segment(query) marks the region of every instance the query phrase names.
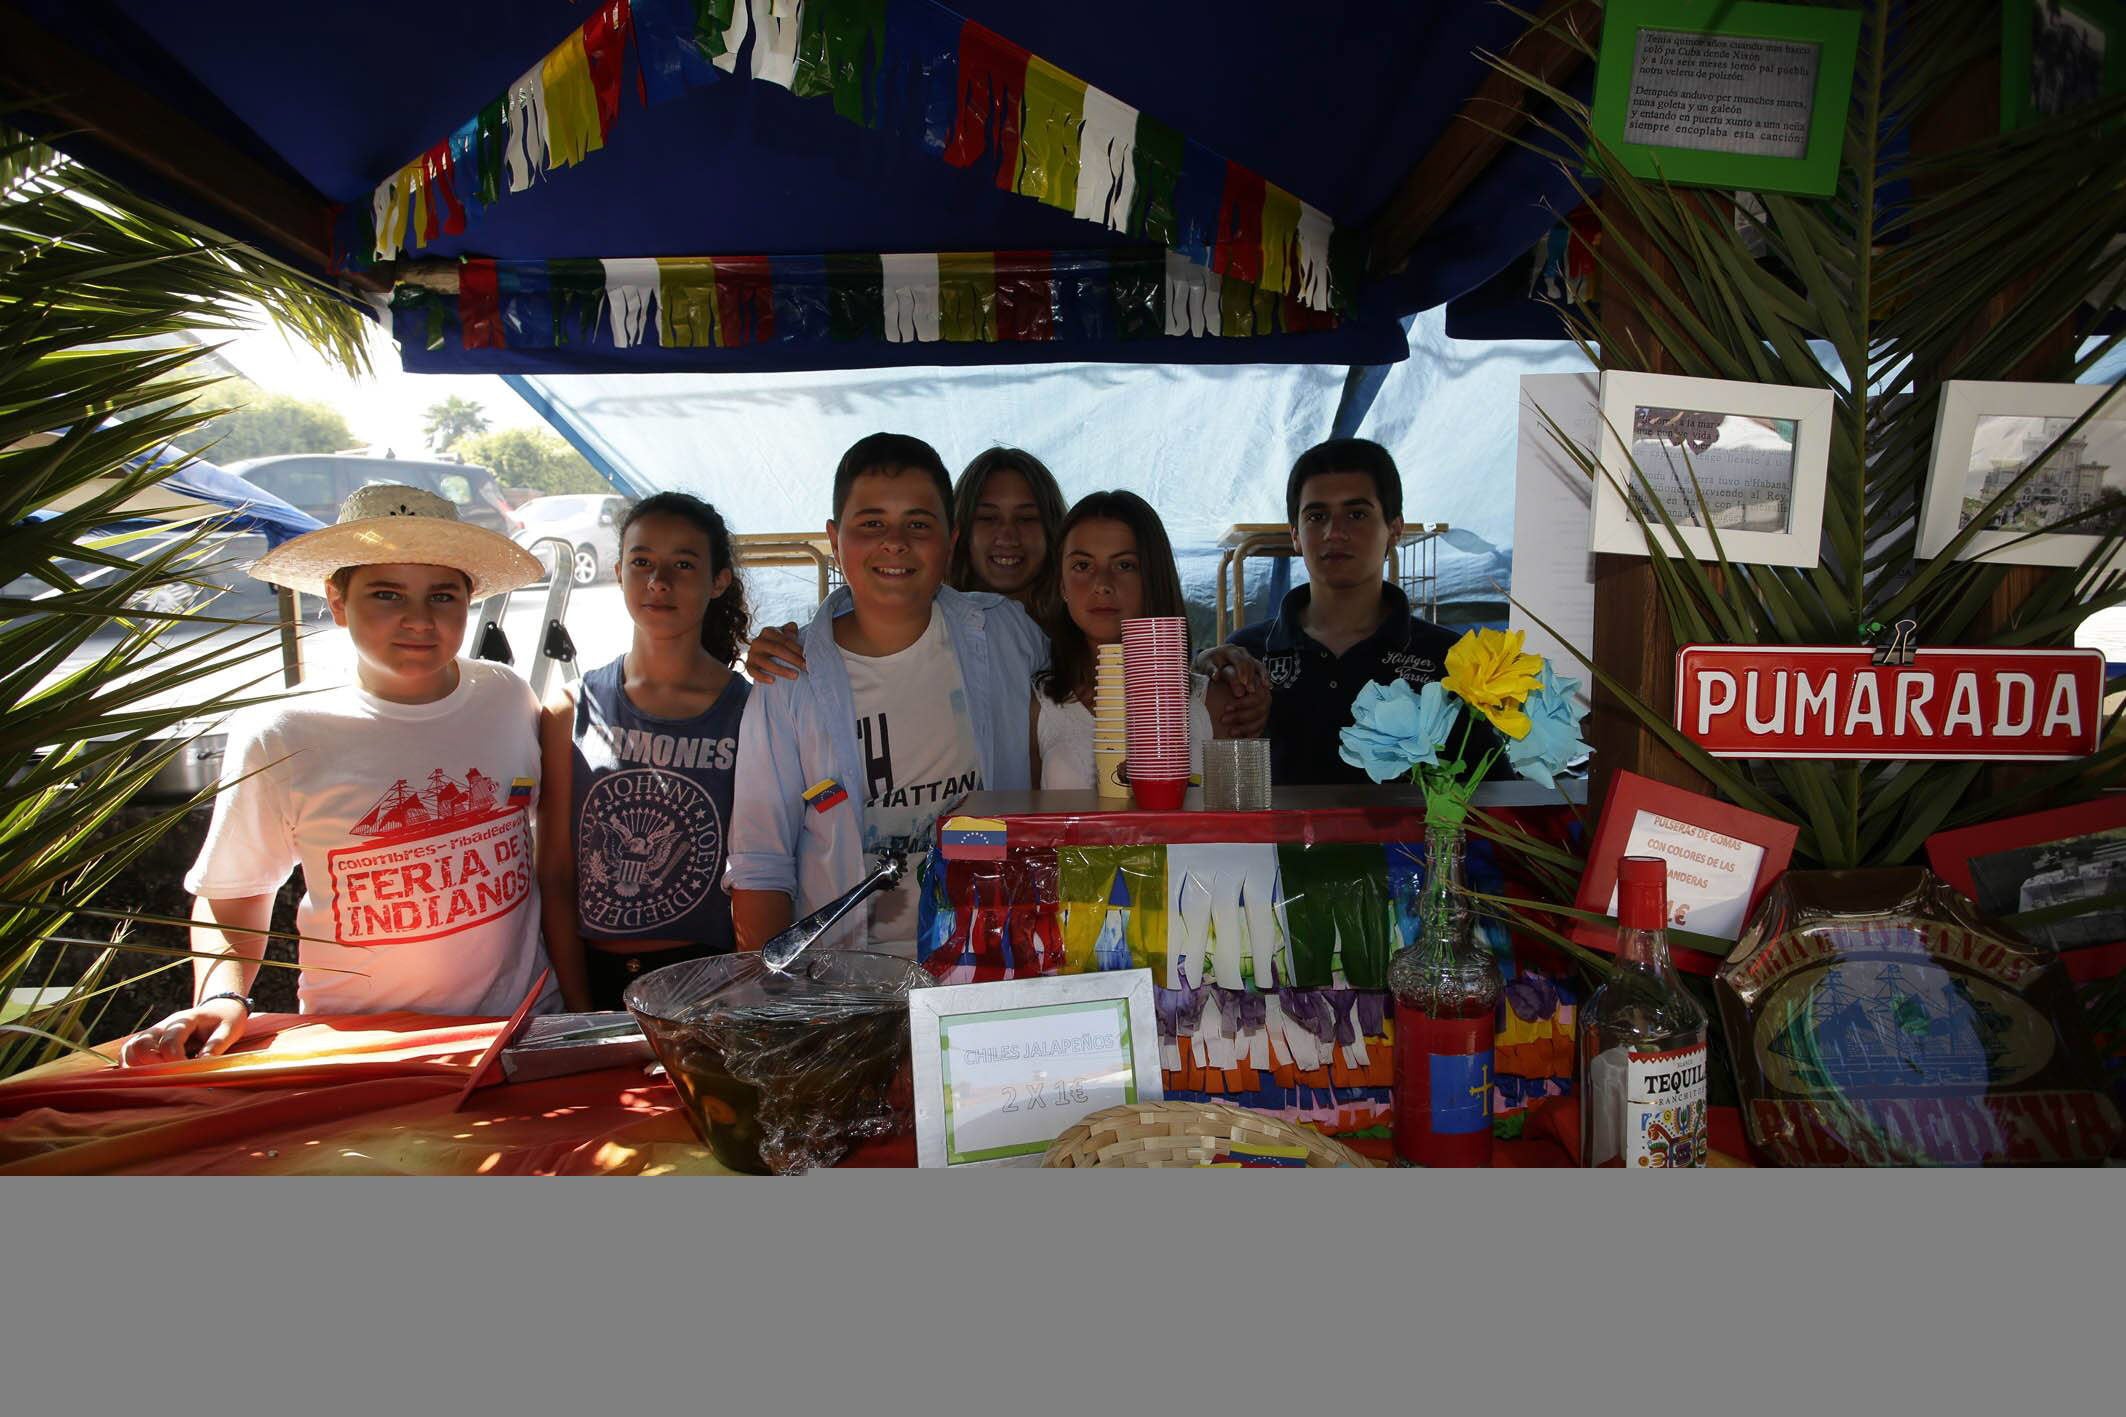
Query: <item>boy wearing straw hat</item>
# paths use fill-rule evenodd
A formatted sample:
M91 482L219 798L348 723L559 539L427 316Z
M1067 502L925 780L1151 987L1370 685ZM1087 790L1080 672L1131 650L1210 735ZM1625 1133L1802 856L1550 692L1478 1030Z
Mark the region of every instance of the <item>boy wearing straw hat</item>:
M473 602L542 578L539 561L498 533L461 522L454 504L424 489L372 484L349 497L335 525L286 542L252 567L255 578L327 599L335 623L347 629L357 658L354 682L243 711L231 722L223 781L206 841L185 885L194 896L192 947L196 1002L129 1041L123 1061L136 1065L223 1053L242 1036L252 1010L247 990L263 955L273 902L292 866L302 866L305 890L297 910L300 1008L305 1013L419 1012L442 1015L505 1016L520 1003L543 967L531 825L538 784L537 706L527 682L500 665L457 659Z

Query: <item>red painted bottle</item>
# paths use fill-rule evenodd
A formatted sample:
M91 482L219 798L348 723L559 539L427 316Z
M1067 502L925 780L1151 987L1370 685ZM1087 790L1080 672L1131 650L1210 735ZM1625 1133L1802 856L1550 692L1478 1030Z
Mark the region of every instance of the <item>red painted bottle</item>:
M1442 1167L1487 1167L1491 1162L1494 1030L1502 977L1490 948L1475 935L1462 875L1464 841L1461 826L1428 823L1426 877L1419 908L1420 938L1391 961L1387 980L1394 997L1396 1072L1393 1134L1398 1159L1408 1165Z

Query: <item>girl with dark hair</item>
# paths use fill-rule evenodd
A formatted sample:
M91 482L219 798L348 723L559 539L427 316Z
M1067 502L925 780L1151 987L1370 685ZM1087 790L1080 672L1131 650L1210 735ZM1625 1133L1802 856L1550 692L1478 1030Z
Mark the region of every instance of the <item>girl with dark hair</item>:
M1058 563L1060 611L1050 623L1051 661L1037 679L1033 701L1031 778L1038 789L1095 787L1093 699L1098 645L1121 642L1123 621L1146 616L1186 616L1186 606L1169 538L1156 512L1140 496L1120 490L1089 494L1073 506L1062 522ZM1225 709L1230 675L1221 673L1211 681L1193 676L1191 774L1200 773L1202 743L1212 736L1212 720Z
M947 582L962 591L988 591L1016 599L1039 619L1053 612L1056 575L1054 554L1065 513L1065 503L1055 478L1038 458L1017 448L992 447L969 462L956 484L953 505L956 539Z
M1066 505L1055 477L1037 457L1023 450L998 446L987 450L970 461L954 485L949 507L954 542L945 581L954 591L995 593L1019 602L1043 624L1057 615L1055 552ZM805 668L796 623L763 628L747 650L745 672L757 682L793 678Z
M687 494L667 492L636 503L622 523L617 576L634 630L628 652L585 675L577 692L562 691L545 709L541 733L548 790L541 795L538 855L547 946L565 1002L571 1010L618 1009L626 983L649 969L734 948L729 899L721 887L739 728L750 686L733 671L750 616L727 524L712 506Z

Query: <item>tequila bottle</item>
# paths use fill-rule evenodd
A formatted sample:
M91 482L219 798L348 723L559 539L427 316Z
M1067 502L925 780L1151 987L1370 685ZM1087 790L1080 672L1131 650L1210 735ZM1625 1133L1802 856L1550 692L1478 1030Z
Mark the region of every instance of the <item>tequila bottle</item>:
M1667 939L1666 860L1656 857L1626 857L1621 860L1617 883L1618 965L1579 1012L1577 1041L1582 1165L1593 1167L1698 1167L1707 1164L1707 1014L1686 990L1671 960Z

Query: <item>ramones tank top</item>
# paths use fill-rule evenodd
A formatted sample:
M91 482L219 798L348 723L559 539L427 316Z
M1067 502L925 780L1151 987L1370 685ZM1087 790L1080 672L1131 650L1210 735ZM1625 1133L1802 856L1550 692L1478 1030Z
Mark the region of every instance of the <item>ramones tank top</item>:
M750 686L736 674L708 711L688 720L667 719L641 713L623 691L624 656L587 674L579 687L575 719L571 819L577 879L579 931L589 939L686 939L730 948L733 940L729 901L722 884L740 724Z

